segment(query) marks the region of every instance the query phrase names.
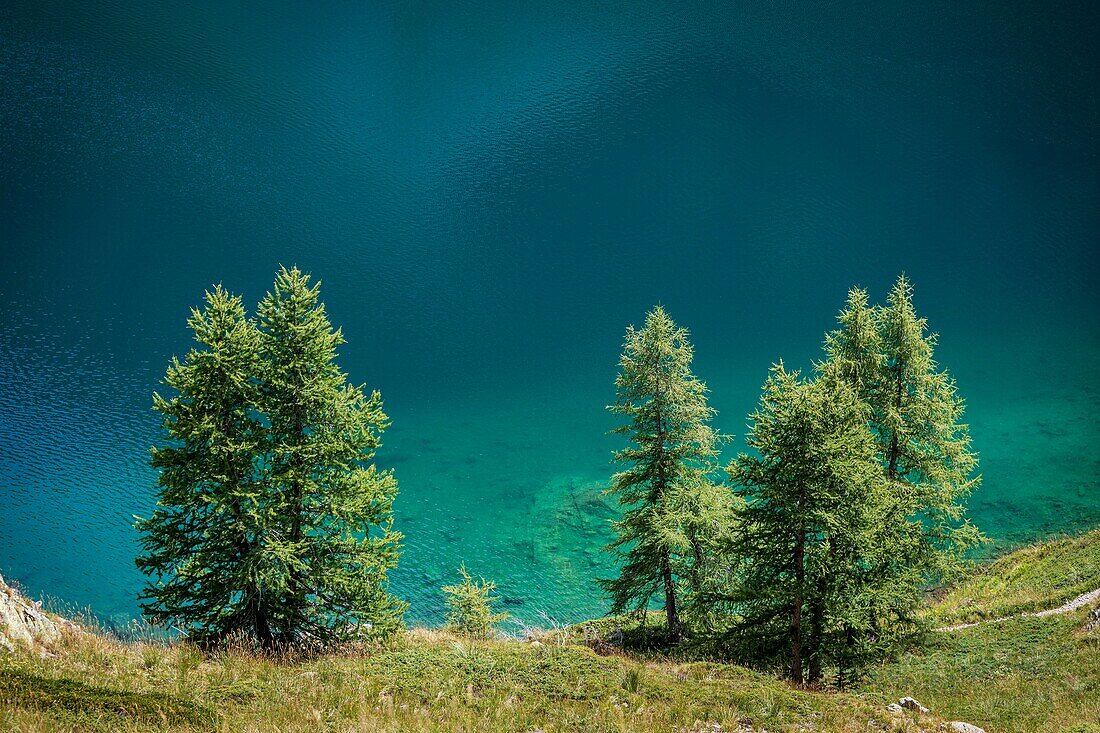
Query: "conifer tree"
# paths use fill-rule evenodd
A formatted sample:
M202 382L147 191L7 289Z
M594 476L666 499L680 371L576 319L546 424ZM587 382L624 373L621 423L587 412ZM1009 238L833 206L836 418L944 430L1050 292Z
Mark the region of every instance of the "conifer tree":
M388 422L377 390L367 397L362 387L349 384L335 362L336 348L345 342L340 330L332 328L319 297L319 282L311 285L309 276L296 269L280 269L272 289L259 304L262 409L267 419L269 530L265 535L269 551L279 559L278 606L275 623L280 641L290 643L304 638L327 642L366 632L375 635L397 629L406 606L388 593L386 573L396 565L400 535L392 530L392 503L398 487L392 471L379 471L371 461Z
M745 503L739 513L740 524L733 553L742 559L739 582L725 601L733 603L741 618L734 632L743 647L756 661L782 660L792 681L817 683L827 665L844 666L851 651L844 632L867 617L856 609L869 603L856 562L863 552L876 518L874 512L884 484L874 459L874 443L866 423L866 408L846 385L802 380L779 364L773 370L764 386L759 408L753 413L747 443L754 453L740 455L727 469Z
M479 638L484 638L490 635L494 625L508 619L508 613L495 613L493 608L496 598L491 595L496 590L496 584L483 578L479 581L474 581L463 564L459 569L462 583L442 587L449 610L448 617L448 626L456 632Z
M387 592L387 573L396 563L400 535L392 530L392 502L398 487L391 471L379 471L371 462L387 421L377 391L367 398L361 387L349 385L335 363L336 348L344 339L329 323L315 285L297 269L282 269L260 307L259 324L247 319L240 301L218 288L207 296L207 309L193 312L189 324L201 346L170 365L165 382L177 395L167 398L154 394L154 408L162 414L168 441L153 450L153 466L159 470L159 507L150 519L137 521L144 553L137 559L138 568L155 579L145 589L143 611L154 618L172 618L193 640L217 642L234 633L245 633L267 650L279 645L334 642L365 635L383 635L398 628L405 606Z
M869 306L866 291L852 289L838 320L841 327L826 336L826 361L816 365L817 377L807 382L777 366L768 381L747 442L756 453L739 457L728 469L744 502L732 548L723 554L720 592L710 596L741 617L732 635L757 662L782 658L793 680L817 683L832 666L842 687L871 653L879 653L895 637L911 629L923 586L962 568L963 552L981 537L965 517L964 500L980 479L970 477L976 465L953 380L932 359L936 340L912 308L912 288L904 276L897 281L884 307Z
M903 274L893 286L879 319L882 347L881 376L877 394L872 398L874 427L878 436L879 452L896 501L895 514L919 521L921 533L909 561L921 568L932 579L948 577L960 570L963 552L981 540L980 532L965 517L965 500L980 483L980 476L971 476L977 465L967 425L960 421L965 406L949 373L940 370L933 357L938 335L927 333L927 320L916 315L912 302L913 288Z
M878 392L881 388L884 359L882 340L879 330L879 310L869 305L867 291L853 287L848 294L846 306L837 317L840 327L826 335L825 349L827 356L826 362L818 366L819 371L832 370L833 378L848 384L873 411L879 402Z
M972 475L978 461L970 448L968 429L961 421L964 405L948 372L940 370L933 357L938 336L927 333L927 321L914 313L911 282L902 274L891 289L886 307L868 308L865 291L852 289L846 309L838 316L840 327L826 337L826 361L818 366L819 372L849 384L869 407L869 424L876 438L878 462L891 485L888 501L892 504L884 519L880 543L891 545L891 566L878 569L881 583L910 588L909 601L897 594L892 611L904 619L915 605L920 583L950 576L961 568L962 553L983 538L965 516L965 499L978 485L981 477Z
M866 291L851 289L845 309L838 316L839 328L826 336L826 360L816 366L821 378L848 385L867 407L868 426L875 439L875 458L886 485L872 510L878 518L867 540L852 559L867 603L865 619L854 618L846 628L847 650L853 660L859 658L861 650L880 648L913 626L922 589L927 583L948 577L962 569L964 552L982 537L965 516L964 500L981 479L971 476L976 464L966 426L959 421L964 407L948 374L938 369L933 357L936 335L926 333L926 321L914 314L911 283L902 275L891 290L886 307L868 307Z
M273 597L267 593L272 571L260 542L265 520L264 488L257 471L265 434L256 414L259 335L246 316L240 300L219 286L206 294L204 310L194 309L188 323L199 346L188 353L184 361L173 359L163 383L176 394L167 398L154 393L154 409L159 413L170 443L152 450L152 466L159 471L159 506L150 518L138 521L144 554L137 558L137 567L154 578L143 591L143 610L152 617L174 619L195 640L211 640L242 632L270 642Z
M606 548L624 561L618 577L600 581L612 598L612 613L645 609L656 594L662 596L669 638L679 641L684 633L680 604L682 590L700 570L717 494L711 485L720 436L708 425L716 412L706 403L706 386L690 372L693 350L686 330L677 326L660 305L647 314L644 329L628 328L616 383L617 399L608 409L628 421L612 432L630 436L631 446L615 453L614 460L625 468L614 475L610 491L616 493L625 512L613 526L619 537Z

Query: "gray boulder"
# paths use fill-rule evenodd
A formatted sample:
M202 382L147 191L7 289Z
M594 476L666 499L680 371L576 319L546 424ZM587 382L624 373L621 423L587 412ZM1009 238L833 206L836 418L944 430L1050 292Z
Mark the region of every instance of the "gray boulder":
M46 655L59 643L66 632L78 633L77 627L70 622L55 618L43 611L38 604L26 599L5 583L0 575L0 648L12 652L21 649L31 650Z
M1095 631L1100 630L1100 606L1090 611L1090 612L1083 630L1084 632L1089 633Z
M952 733L985 733L985 731L977 726L965 722L957 721L948 722L948 726Z

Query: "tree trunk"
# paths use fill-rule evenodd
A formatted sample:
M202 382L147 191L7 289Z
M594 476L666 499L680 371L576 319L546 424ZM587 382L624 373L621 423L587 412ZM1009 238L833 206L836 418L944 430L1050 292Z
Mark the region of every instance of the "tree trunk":
M657 477L654 488L656 503L662 503L668 490L667 457L665 445L666 437L664 429L663 400L660 379L658 375L654 393L654 402L656 409ZM660 571L664 588L665 598L666 626L670 638L674 643L683 639L683 631L677 607L676 589L672 573L669 549L665 546L662 550ZM655 366L655 374L660 374L659 357Z
M854 656L855 636L854 629L847 623L844 628L845 640L843 653L838 661L837 682L838 688L845 689L850 682L850 671L854 665L853 654Z
M275 637L270 627L270 623L259 596L254 596L251 602L254 632L261 645L264 650L269 651L273 650L275 645Z
M665 594L665 601L666 623L669 635L672 641L677 642L681 641L683 637L682 625L678 614L675 587L671 570L671 565L667 549L663 554L661 569Z
M291 525L289 539L296 544L302 540L302 525L304 490L301 474L304 464L301 453L301 448L306 441L305 428L305 418L300 393L296 397L294 420L295 452L291 463L294 469L294 477L291 483ZM304 605L301 574L299 569L295 568L290 571L288 582L287 625L282 632L288 642L292 640L301 620L300 615Z
M807 641L808 657L808 683L813 684L819 682L823 676L822 662L825 595L827 590L825 578L823 574L818 580L815 597L811 600L810 609L811 615L809 637Z
M262 607L262 590L258 586L241 588L245 598L245 623L250 625L255 636L266 651L273 647L273 638L268 621ZM230 509L236 529L235 548L240 563L245 563L252 549L252 545L247 536L239 496L234 496L230 502ZM242 481L242 473L233 461L228 460L224 469L228 480L235 488L239 488ZM231 419L229 414L224 414L223 419L223 434L230 434Z
M796 583L792 605L790 630L791 644L790 674L791 678L798 685L804 683L802 664L802 642L801 619L803 599L805 532L805 528L799 528L794 558L794 564Z

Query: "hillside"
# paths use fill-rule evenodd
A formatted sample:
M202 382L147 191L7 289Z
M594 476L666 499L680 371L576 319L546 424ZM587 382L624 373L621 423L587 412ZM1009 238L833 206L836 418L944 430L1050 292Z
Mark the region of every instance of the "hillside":
M991 733L1039 733L1061 731L1100 733L1100 614L1096 600L1071 612L1038 617L1023 614L1061 607L1066 602L1100 586L1100 529L1079 537L1054 540L1022 548L978 569L970 579L949 590L926 610L929 618L936 627L979 621L985 622L969 628L932 633L894 661L874 669L865 689L889 697L901 694L913 695L937 713L977 724Z
M72 639L53 659L29 654L0 656L0 730L41 731L95 730L254 731L530 731L800 731L918 731L907 713L890 717L872 697L794 691L781 681L733 666L707 663L642 662L616 656L602 657L583 647L513 641L472 642L439 632L408 632L400 647L360 656L326 657L307 661L279 663L232 652L205 659L187 646L125 645L96 636Z
M236 650L205 658L187 645L126 644L95 634L69 633L44 648L0 652L0 730L37 731L473 731L933 731L949 720L967 720L991 733L1100 732L1100 630L1085 631L1090 608L1056 616L1016 618L952 632L931 632L895 660L874 669L862 689L847 693L800 691L772 677L729 664L597 654L562 635L546 634L539 642L508 640L475 642L437 631L412 630L391 648L303 660L270 661ZM1099 530L1084 537L1025 548L986 567L928 607L929 618L939 622L994 617L1058 605L1091 582L1100 587L1100 569L1095 564ZM887 704L908 694L932 709L931 714L887 711Z

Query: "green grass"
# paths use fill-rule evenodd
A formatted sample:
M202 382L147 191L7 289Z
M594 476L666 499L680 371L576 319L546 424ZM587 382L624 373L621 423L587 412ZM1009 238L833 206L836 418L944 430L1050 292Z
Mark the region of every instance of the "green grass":
M1084 610L1076 613L1043 618L1025 617L954 632L936 633L892 662L873 668L864 688L892 699L911 695L943 717L975 723L990 733L1052 733L1088 723L1100 726L1100 635L1077 633L1088 613Z
M1090 608L1084 608L1072 613L1041 618L1026 616L956 631L930 633L893 661L873 669L864 689L891 698L912 695L940 715L977 724L991 733L1100 733L1100 632L1083 633ZM992 619L1057 607L1077 596L1100 587L1100 529L1080 537L1056 540L1020 549L980 569L929 605L926 614L935 626Z
M187 645L119 642L94 633L70 638L54 657L0 653L0 730L52 733L74 731L341 731L582 731L586 733L710 731L716 722L723 731L756 730L801 732L934 731L943 719L966 720L992 733L1100 733L1100 632L1082 632L1088 608L1074 613L1043 618L1025 617L953 632L931 632L890 661L873 668L860 688L848 693L801 691L774 677L731 664L698 660L699 648L683 647L672 658L663 652L658 616L606 619L546 632L537 645L514 640L470 640L439 631L412 630L391 647L300 660L276 660L233 651L205 657ZM1099 530L1080 538L1046 543L1007 555L939 596L924 612L936 625L995 617L1056 606L1100 585ZM605 637L617 628L636 651L602 656L582 645L586 625L591 636ZM908 694L933 709L931 716L886 713L885 704Z
M2 665L0 669L0 704L39 711L78 727L94 727L120 720L151 727L160 727L167 723L173 723L196 729L213 729L215 714L204 705L156 692L134 692L89 684L68 678L41 676L15 665Z
M815 693L793 689L782 681L732 665L699 662L681 663L597 655L585 647L512 641L468 641L440 632L414 631L399 646L370 653L281 662L234 652L203 659L186 646L154 647L91 637L74 641L57 657L44 659L29 655L0 655L0 729L27 731L248 731L584 731L594 733L636 731L694 731L717 722L723 731L736 731L743 724L770 731L804 731L809 723L818 731L867 731L871 720L888 721L880 730L916 733L918 728L909 714L890 719L881 712L884 701L872 695Z
M932 606L930 616L937 626L996 618L1058 606L1082 594L1100 587L1100 529L1079 537L1061 539L1029 546L1011 553L983 567L974 576L950 590Z

